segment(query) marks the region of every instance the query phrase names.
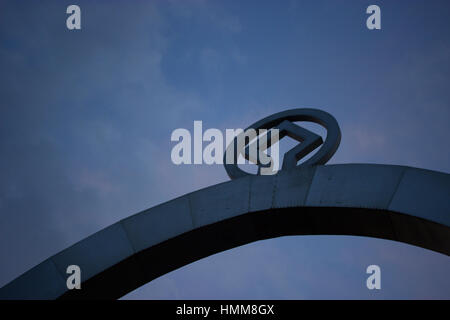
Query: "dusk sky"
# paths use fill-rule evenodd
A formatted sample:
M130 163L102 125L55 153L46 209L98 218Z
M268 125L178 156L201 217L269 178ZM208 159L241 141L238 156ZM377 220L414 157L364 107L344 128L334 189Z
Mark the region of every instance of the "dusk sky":
M202 120L204 128L243 128L271 114L288 109L305 107L322 109L333 115L340 125L342 136L340 147L329 163L375 163L405 165L450 173L450 2L434 0L361 1L357 0L273 1L228 0L216 1L8 1L0 0L0 287L47 258L103 228L135 213L193 191L229 180L222 165L174 165L171 160L171 133L178 128L193 130L193 120ZM450 298L450 260L448 256L410 245L386 240L346 236L292 236L256 242L208 257L158 278L124 297L131 299L384 299ZM368 290L366 268L373 263L381 267L382 290ZM81 7L81 30L68 30L66 9L71 3ZM368 30L366 9L371 3L381 7L381 30Z

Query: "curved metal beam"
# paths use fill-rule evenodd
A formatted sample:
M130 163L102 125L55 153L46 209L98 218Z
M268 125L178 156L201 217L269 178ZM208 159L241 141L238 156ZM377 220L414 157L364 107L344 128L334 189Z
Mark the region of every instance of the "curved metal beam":
M126 218L90 236L46 260L0 289L0 299L108 298L117 298L162 275L189 263L218 252L258 240L288 235L332 234L367 236L404 242L450 255L450 174L401 166L362 164L346 164L309 167L300 167L271 176L249 176L209 187L178 198ZM82 290L68 290L66 286L66 267L72 264L80 265L82 272Z

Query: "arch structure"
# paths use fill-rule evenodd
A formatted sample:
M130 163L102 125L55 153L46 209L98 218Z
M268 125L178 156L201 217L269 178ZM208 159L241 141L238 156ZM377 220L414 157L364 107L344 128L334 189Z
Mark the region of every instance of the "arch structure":
M0 289L0 299L54 299L58 298L109 299L118 298L160 276L187 264L221 251L259 240L289 235L349 235L373 237L403 242L450 255L450 174L402 166L365 164L343 164L337 165L304 166L280 172L272 176L249 176L212 186L180 197L126 218L92 235L44 261ZM80 266L82 282L80 290L68 290L66 284L66 267L73 264Z

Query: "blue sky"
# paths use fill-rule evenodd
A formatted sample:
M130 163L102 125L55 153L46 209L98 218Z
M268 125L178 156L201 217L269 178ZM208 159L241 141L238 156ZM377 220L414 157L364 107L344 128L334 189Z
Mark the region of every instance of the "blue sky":
M176 166L170 161L171 133L176 128L192 129L194 120L202 120L205 128L242 128L272 113L295 107L320 108L334 115L341 127L343 142L330 163L381 163L407 165L450 173L450 154L447 141L450 137L450 93L448 86L450 75L450 5L448 1L229 1L0 1L0 287L39 262L100 229L134 213L195 190L228 180L222 166ZM409 245L376 239L335 236L303 236L282 238L254 243L209 257L161 277L129 294L126 298L275 298L281 299L338 298L450 298L450 259L446 256ZM379 264L382 270L382 291L367 291L365 269L370 264ZM82 30L70 31L65 27L66 9L69 4L79 4L82 14ZM366 28L366 9L372 3L381 7L382 30L370 31Z

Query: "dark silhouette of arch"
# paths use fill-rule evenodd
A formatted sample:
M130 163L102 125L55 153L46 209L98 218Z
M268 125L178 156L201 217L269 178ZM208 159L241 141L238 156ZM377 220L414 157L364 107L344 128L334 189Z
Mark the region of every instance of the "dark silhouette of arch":
M162 275L194 261L218 252L259 240L288 235L347 235L366 236L403 242L450 255L450 174L400 166L356 164L298 167L272 176L249 176L209 187L186 195L126 218L98 232L51 257L0 289L0 298L8 299L101 298L117 298ZM67 290L65 269L72 264L78 264L82 271L82 290Z

